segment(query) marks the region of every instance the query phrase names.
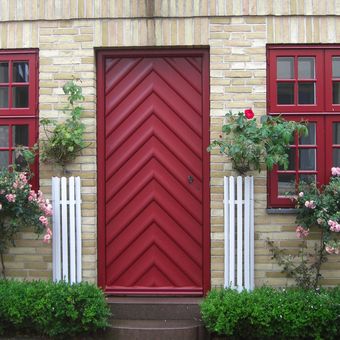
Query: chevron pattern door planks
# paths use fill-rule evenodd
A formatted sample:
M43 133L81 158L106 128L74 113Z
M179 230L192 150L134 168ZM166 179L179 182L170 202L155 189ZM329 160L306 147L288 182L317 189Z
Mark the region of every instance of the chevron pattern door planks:
M204 214L204 195L206 183L204 164L206 146L203 141L204 73L203 55L160 55L147 53L134 56L131 50L129 55L99 55L101 74L98 79L99 94L98 121L98 150L99 192L98 202L102 206L97 212L102 215L98 220L100 224L99 264L101 268L100 283L107 292L122 294L204 294L204 236L205 219Z

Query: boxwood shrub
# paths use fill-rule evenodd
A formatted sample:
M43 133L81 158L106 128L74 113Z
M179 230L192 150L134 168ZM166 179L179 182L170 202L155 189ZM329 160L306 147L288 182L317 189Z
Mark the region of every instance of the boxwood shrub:
M33 334L45 336L71 337L80 334L91 333L104 329L108 326L109 309L104 298L102 291L95 286L87 283L82 283L70 285L64 282L57 283L42 281L33 281L33 282L9 280L0 280L0 334Z
M324 290L312 291L314 290L288 289L278 290L266 287L262 287L250 292L245 290L241 292L231 289L212 290L201 304L201 314L206 327L210 332L219 335L224 335L228 339L340 339L340 289Z

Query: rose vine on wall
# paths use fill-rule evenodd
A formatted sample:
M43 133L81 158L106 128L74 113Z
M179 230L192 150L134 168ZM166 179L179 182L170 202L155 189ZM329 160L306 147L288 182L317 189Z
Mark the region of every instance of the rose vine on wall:
M66 114L70 114L70 118L66 119L64 122L58 123L52 120L46 118L40 120L45 132L46 140L40 141L40 159L44 162L56 163L64 169L66 164L74 160L79 155L82 150L88 146L85 142L84 137L85 126L80 120L84 108L76 103L85 99L82 93L82 88L73 81L68 81L63 87L63 91L68 97L68 106L64 108L63 112ZM49 129L53 126L53 130Z
M286 169L288 166L288 157L289 145L293 140L295 132L300 136L307 134L307 127L303 122L287 121L279 116L262 116L259 125L257 122L252 109L248 109L235 115L231 111L225 115L225 123L222 127L222 134L219 139L213 140L208 149L208 152L215 148L219 148L220 153L227 155L231 160L234 169L243 175L252 170L261 170L261 164L264 164L270 171L275 164L281 165Z

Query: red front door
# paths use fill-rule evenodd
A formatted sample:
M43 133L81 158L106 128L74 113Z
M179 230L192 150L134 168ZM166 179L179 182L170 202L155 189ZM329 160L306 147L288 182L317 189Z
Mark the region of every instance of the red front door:
M209 156L205 149L209 143L209 109L208 51L188 50L102 51L98 53L98 201L98 268L99 284L107 293L124 294L178 294L201 295L209 288Z

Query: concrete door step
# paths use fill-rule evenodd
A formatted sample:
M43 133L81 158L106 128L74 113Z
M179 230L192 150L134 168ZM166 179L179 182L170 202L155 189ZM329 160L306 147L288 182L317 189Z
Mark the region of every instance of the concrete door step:
M108 297L107 301L110 307L112 315L112 319L139 320L187 320L200 321L200 310L199 305L203 299L201 298L171 297Z
M112 320L110 328L107 334L111 338L117 340L193 340L204 339L204 331L201 323L190 320Z

